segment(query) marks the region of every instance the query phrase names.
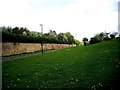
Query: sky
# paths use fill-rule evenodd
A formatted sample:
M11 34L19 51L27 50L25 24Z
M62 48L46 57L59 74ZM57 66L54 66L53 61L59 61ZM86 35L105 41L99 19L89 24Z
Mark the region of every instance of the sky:
M17 26L20 27L25 27L29 29L31 31L36 31L41 32L41 29L40 24L43 24L43 29L44 33L47 33L51 28L51 30L55 30L57 33L64 32L70 32L75 38L76 39L81 41L83 37L91 38L92 37L96 34L102 32L111 32L115 31L118 32L118 22L118 1L120 0L0 0L0 26L9 26L13 27L13 28Z

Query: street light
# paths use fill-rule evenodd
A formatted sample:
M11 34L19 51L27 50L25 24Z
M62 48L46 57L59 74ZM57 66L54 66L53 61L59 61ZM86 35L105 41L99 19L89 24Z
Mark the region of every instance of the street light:
M76 41L77 39L77 33L76 35Z
M40 24L41 28L42 39L41 43L42 51L42 55L43 53L43 24Z

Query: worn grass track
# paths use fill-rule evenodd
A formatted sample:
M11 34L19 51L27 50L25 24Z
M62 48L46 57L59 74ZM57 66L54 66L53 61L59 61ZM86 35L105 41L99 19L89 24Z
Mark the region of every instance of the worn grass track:
M92 90L90 89L97 90L114 90L120 86L120 77L119 79L120 71L120 54L119 56L120 51L119 48L120 44L119 39L118 40L114 40L108 41L93 45L91 45L84 47L76 47L64 49L49 53L41 55L36 56L32 56L18 60L5 62L2 63L3 71L2 75L3 79L3 89L10 88L14 89L17 88L27 88L31 89L35 88L37 89L44 88L54 89L69 88L73 88L77 89L78 88L81 90Z

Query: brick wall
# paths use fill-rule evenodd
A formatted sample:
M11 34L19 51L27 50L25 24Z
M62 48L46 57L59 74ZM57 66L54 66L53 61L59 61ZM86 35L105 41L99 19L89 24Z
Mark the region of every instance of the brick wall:
M2 45L2 56L12 55L17 54L28 52L40 51L42 49L41 44L37 43L4 43L0 44ZM45 50L60 49L75 46L71 44L72 45L66 44L44 44L43 47L44 51Z

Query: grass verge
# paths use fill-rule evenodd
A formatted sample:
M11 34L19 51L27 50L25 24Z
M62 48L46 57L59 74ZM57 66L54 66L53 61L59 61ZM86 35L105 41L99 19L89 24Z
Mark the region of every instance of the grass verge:
M75 47L64 49L49 53L41 55L36 56L32 56L17 60L13 61L5 62L2 63L3 69L2 77L3 79L3 89L10 89L8 88L17 89L22 89L24 88L29 90L34 88L39 89L41 89L46 88L51 89L72 88L86 90L92 89L95 90L114 90L120 87L120 78L119 80L120 73L120 59L119 55L120 51L119 48L120 44L119 40L110 40L112 41L108 41L88 46L84 47Z

